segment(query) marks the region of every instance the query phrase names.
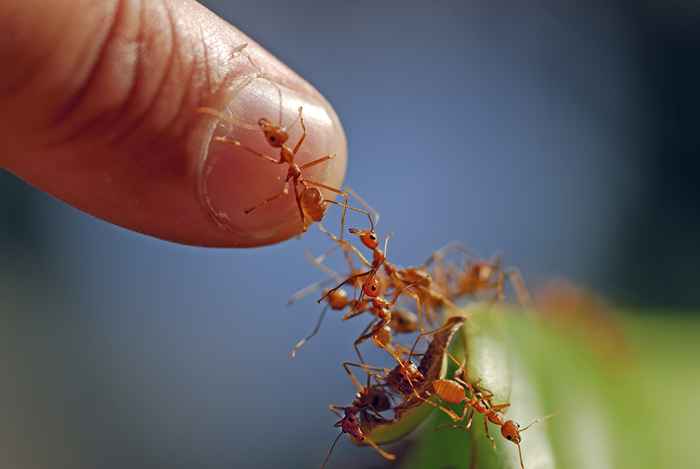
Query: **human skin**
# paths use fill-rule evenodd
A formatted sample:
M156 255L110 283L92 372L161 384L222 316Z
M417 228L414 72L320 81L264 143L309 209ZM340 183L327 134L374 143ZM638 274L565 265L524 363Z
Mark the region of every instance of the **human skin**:
M211 141L213 134L222 135L218 119L197 110L203 106L221 111L235 109L234 118L248 126L231 136L243 144L277 158L280 151L268 146L260 131L251 130L262 116L276 122L282 109L284 125L291 124L301 105L309 133L297 157L300 163L331 153L335 158L309 172L315 180L339 188L346 168L346 139L337 115L316 89L241 32L193 0L18 0L0 2L0 64L0 165L33 186L110 223L170 241L200 246L249 247L265 245L288 239L303 230L292 192L247 216L243 209L281 191L287 165L275 165L237 147ZM289 144L294 145L301 134L298 124L290 132ZM248 77L259 77L261 70L266 78L254 78L243 89L239 89Z

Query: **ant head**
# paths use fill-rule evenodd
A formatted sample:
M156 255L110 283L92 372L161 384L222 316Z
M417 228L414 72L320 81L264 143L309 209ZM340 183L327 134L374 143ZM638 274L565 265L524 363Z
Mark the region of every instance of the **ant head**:
M288 140L289 136L287 132L283 129L276 125L272 123L266 118L262 118L258 120L258 124L263 132L268 143L273 147L280 147Z
M375 298L379 296L381 291L381 287L379 279L375 276L372 276L364 283L362 288L364 295L371 298Z
M348 295L346 291L342 289L337 289L328 294L327 299L328 304L334 309L340 310L346 307L348 303Z
M369 249L373 250L377 248L379 244L378 238L373 230L361 230L353 228L349 228L349 232L359 237L361 242Z
M512 420L507 420L501 427L501 432L503 437L519 446L521 440L520 429L519 425Z

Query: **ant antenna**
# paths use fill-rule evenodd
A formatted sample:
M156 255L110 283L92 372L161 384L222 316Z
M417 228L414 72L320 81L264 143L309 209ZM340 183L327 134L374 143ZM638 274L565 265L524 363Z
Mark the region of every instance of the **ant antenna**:
M392 233L390 233L386 236L384 244L384 256L386 259L387 255L388 243L392 235Z
M287 126L283 127L282 128L286 131L290 130L292 128L301 120L302 114L303 106L299 106L297 116L292 123ZM279 124L281 127L281 106L280 109L280 124ZM281 96L280 94L280 98L281 100Z
M388 460L392 461L396 459L395 455L391 453L389 453L382 449L374 442L369 438L365 435L363 442L365 442L371 446L373 448L383 457Z
M345 189L346 192L360 203L370 214L369 218L370 218L371 229L374 230L376 225L379 223L380 215L378 211L371 206L370 206L368 202L355 191L351 188L346 186Z
M521 446L520 443L517 443L516 445L518 449L518 452L521 469L525 469L524 462L522 456Z
M527 425L519 430L519 432L523 432L525 431L537 423L540 423L545 421L551 418L556 416L559 412L554 412L556 413L549 414L543 417L542 417L535 419Z
M321 469L325 468L336 445L343 433L341 431L334 440L321 466Z
M314 328L310 334L296 343L290 353L290 359L295 358L296 354L303 346L307 342L316 335L319 331L328 309L330 309L328 305L323 308L320 316Z

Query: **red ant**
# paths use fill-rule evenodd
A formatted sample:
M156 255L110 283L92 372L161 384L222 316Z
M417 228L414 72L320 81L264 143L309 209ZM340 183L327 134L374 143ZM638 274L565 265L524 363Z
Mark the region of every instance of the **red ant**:
M510 407L510 403L502 403L496 404L492 403L493 394L467 382L464 372L464 365L460 364L452 379L439 379L432 382L433 391L441 400L454 405L464 404L462 415L456 418L450 415L455 421L467 420L465 429L471 428L474 414L479 413L484 416L484 430L487 437L495 449L495 441L489 432L488 426L489 422L500 427L501 436L512 442L518 447L518 451L521 469L525 469L520 444L522 440L521 434L536 423L551 417L549 416L535 420L523 428L513 420L504 420L503 412ZM471 398L466 395L467 390L471 394ZM451 360L456 360L450 355ZM453 428L462 428L457 426Z
M502 268L500 256L496 256L491 260L476 260L465 263L463 271L459 273L456 283L456 288L453 293L454 297L459 297L465 295L476 295L483 292L496 291L496 296L495 300L501 302L505 301L505 282L507 278L515 291L519 303L524 306L530 306L532 303L530 295L526 287L522 276L517 268L512 267Z
M439 409L446 413L456 421L460 418L449 409L439 404L428 400L423 396L426 386L438 379L442 371L445 354L453 336L464 323L465 318L459 317L449 318L443 326L433 331L420 334L416 339L406 359L402 359L398 353L390 352L398 364L391 369L375 367L361 363L344 362L343 366L351 379L357 386L357 380L349 367L357 367L363 369L366 373L376 376L384 386L393 392L403 397L404 402L394 410L398 418L401 413L423 402ZM421 338L431 335L434 337L417 366L412 359L417 344Z
M388 301L381 296L374 297L369 299L356 300L360 306L354 308L342 318L346 320L350 319L368 311L376 317L376 320L372 321L368 325L353 343L356 352L361 362L365 363L359 349L359 345L368 339L372 339L376 346L385 350L392 354L396 353L392 345L393 333L396 332L392 327L394 323L402 325L404 327L403 331L410 332L415 332L415 329L410 330L411 324L415 325L411 316L404 314L408 311L394 307L403 291L412 288L414 285L408 285L399 290L395 290L392 300ZM397 321L393 320L396 316Z
M334 426L341 429L341 433L334 440L321 467L325 468L336 445L343 433L348 433L355 442L368 444L387 460L394 460L396 456L383 450L371 439L367 436L363 427L370 423L385 423L389 421L380 414L392 408L392 402L390 396L379 386L371 384L371 375L367 373L367 382L365 386L361 385L348 367L347 363L342 364L358 391L350 406L329 405L329 409L341 418Z
M312 332L306 337L297 342L290 353L291 359L295 356L297 351L309 340L317 334L329 308L333 310L340 311L350 307L350 312L343 317L344 321L367 311L375 315L379 321L368 326L355 343L355 349L362 362L362 357L357 346L363 341L369 338L375 339L375 343L382 348L389 348L391 341L391 332L390 325L396 316L396 324L405 332L412 332L411 328L412 318L409 312L397 309L394 317L390 309L396 302L397 297L392 302L388 302L380 296L358 299L350 299L346 291L340 287L325 292L322 298L326 303ZM288 304L292 303L320 287L325 281L321 281L303 289L293 296ZM333 278L339 278L338 274L314 258L310 258L310 262L327 273ZM354 271L354 267L350 256L348 261ZM356 280L361 277L355 276Z
M308 229L307 218L314 222L318 222L323 218L328 204L342 205L337 202L324 198L320 188L328 190L340 195L347 199L348 194L341 190L309 179L303 176L304 170L331 160L335 155L326 155L301 165L295 163L295 158L307 135L307 131L303 116L303 106L298 108L298 116L292 125L299 121L302 129L302 134L295 145L291 147L286 144L289 138L288 129L280 124L275 124L265 117L258 119L258 125L270 147L281 151L278 159L244 145L239 140L224 136L214 137L214 141L239 147L252 154L274 164L280 165L287 164L288 168L283 190L278 193L267 198L258 204L244 210L244 214L249 214L275 200L289 193L289 185L292 185L304 232ZM197 112L210 115L228 123L234 124L233 119L227 117L217 110L205 107L200 107Z

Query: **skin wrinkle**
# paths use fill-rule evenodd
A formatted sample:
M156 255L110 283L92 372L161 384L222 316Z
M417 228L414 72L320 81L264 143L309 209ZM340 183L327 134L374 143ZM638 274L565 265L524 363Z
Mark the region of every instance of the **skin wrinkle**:
M167 37L167 40L163 42L156 41L157 44L151 47L155 50L161 49L160 51L167 59L164 66L158 68L161 72L160 76L157 78L158 82L153 91L150 95L150 99L146 98L141 99L147 99L147 104L139 115L132 118L129 126L117 138L127 138L142 129L143 123L152 121L149 117L154 113L157 105L162 102L162 98L167 82L172 76L174 64L177 54L176 29L170 9L166 0L159 3L163 9L158 13L164 16L164 21L168 22L169 28L163 28L167 31L167 35L160 32L160 30L148 34L144 33L145 36L156 36L160 38ZM150 48L145 50L141 49L141 53L146 53L150 52Z
M36 55L32 60L24 61L25 67L15 74L17 78L6 86L0 89L0 99L7 99L21 93L26 89L31 89L32 80L42 75L40 73L55 50L47 49ZM59 33L65 29L65 25L69 21L64 19L55 29L52 35L56 40L55 44L57 49L63 45L67 39L67 35ZM18 8L14 17L11 12L5 20L10 24L15 24L20 22ZM18 47L22 50L27 50L23 43ZM17 64L13 64L12 70L16 70ZM5 63L6 57L1 57ZM7 81L7 75L2 79Z
M98 50L97 57L86 78L83 84L79 89L56 114L52 121L52 128L60 128L64 121L68 120L69 116L77 110L83 102L89 91L100 76L100 71L107 58L107 54L121 23L124 20L126 4L130 0L115 0L115 6L114 11L108 15L112 21L107 34L102 42L97 46ZM52 142L49 146L67 144L83 135L86 130L91 127L91 120L86 123L81 124L78 129L74 130L57 142Z
M143 88L143 83L145 72L143 69L145 67L143 57L147 50L147 35L145 31L144 15L146 8L143 1L138 1L139 14L138 17L137 34L135 41L137 45L136 50L136 61L134 65L134 73L129 92L120 110L117 111L118 115L127 114L130 109L135 106L138 98L139 90ZM119 141L126 138L141 119L142 116L136 116L133 120L133 124L128 126L122 131L115 131L115 136L111 139L114 141Z
M166 127L167 128L173 128L175 135L181 136L188 127L186 121L182 129L177 129L177 123L182 120L187 104L191 102L190 98L191 94L195 92L193 85L200 68L196 58L198 54L191 54L192 58L187 64L189 67L189 72L184 84L184 92L180 94L180 101L173 117Z

